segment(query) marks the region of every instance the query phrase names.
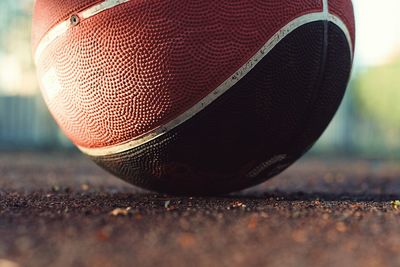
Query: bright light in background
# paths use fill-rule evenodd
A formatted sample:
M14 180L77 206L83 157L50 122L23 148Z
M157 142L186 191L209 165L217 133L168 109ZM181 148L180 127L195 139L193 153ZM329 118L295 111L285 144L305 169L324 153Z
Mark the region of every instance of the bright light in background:
M2 86L4 93L9 94L14 94L21 86L21 82L23 78L20 64L17 59L17 58L11 55L1 55L0 53L0 62L3 62L0 66L0 83Z
M356 14L357 29L357 65L365 66L378 65L386 63L391 60L392 57L396 55L400 56L400 19L399 15L400 11L400 0L353 0Z

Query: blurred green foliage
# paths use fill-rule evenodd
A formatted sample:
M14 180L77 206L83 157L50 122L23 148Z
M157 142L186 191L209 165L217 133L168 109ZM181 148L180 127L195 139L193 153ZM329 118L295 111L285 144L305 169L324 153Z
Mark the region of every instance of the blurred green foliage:
M390 148L400 148L400 56L388 64L371 67L366 70L359 73L356 78L355 99L355 103L360 119L368 121L375 126L376 130L379 134L374 137Z
M396 61L390 64L381 66L372 67L357 76L357 98L360 109L362 112L385 128L400 129L400 57Z

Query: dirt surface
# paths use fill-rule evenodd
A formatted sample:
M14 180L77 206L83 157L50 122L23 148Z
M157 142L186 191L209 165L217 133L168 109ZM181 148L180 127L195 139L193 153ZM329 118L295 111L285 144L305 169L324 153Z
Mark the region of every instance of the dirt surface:
M183 198L152 194L134 188L112 177L78 154L1 153L0 158L0 267L33 266L265 266L364 266L400 266L400 203L396 202L400 197L400 163L344 159L340 160L304 159L280 176L256 188L229 196L216 198Z

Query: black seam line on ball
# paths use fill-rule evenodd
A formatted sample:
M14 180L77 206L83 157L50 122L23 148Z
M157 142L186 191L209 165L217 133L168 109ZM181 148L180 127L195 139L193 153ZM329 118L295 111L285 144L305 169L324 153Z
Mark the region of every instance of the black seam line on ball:
M321 84L323 83L324 75L326 67L327 61L328 44L329 32L329 23L327 20L323 21L324 29L324 31L323 42L320 65L318 74L317 78L314 83L315 93L313 98L310 103L312 103L308 109L307 108L306 114L309 114L310 112L314 107L322 92L324 88L321 88ZM304 121L308 121L309 116L305 116L306 120Z
M327 55L329 43L329 23L326 19L324 22L324 39L322 53L322 58L321 62L319 75L315 86L316 88L320 88L321 84L322 84L326 67L327 61ZM317 96L313 101L314 105L317 98Z
M324 20L326 21L322 21L324 26L323 33L323 44L321 48L322 52L321 54L321 58L319 70L317 78L314 83L314 88L315 93L310 103L311 103L308 108L305 112L304 121L302 125L306 125L309 121L312 116L308 116L312 111L317 103L318 100L324 89L325 88L321 88L321 86L323 82L327 61L327 56L329 41L329 20ZM301 136L302 129L297 130L299 131L295 131L296 135L293 136ZM293 138L295 144L297 138Z
M302 125L306 125L310 123L312 119L311 113L317 104L318 106L318 101L320 97L323 93L325 88L321 88L322 83L323 85L324 75L326 70L329 45L329 31L330 27L339 28L335 24L329 25L332 23L327 20L324 21L324 34L323 38L324 38L322 50L320 69L317 80L316 79L314 88L317 89L310 106L305 113L306 114L305 119ZM293 144L295 145L302 136L302 129L299 129L293 137ZM315 142L308 147L301 155L298 155L299 158L308 152L314 145L319 139L319 137ZM351 52L351 46L348 43L348 48ZM341 33L345 34L342 30Z

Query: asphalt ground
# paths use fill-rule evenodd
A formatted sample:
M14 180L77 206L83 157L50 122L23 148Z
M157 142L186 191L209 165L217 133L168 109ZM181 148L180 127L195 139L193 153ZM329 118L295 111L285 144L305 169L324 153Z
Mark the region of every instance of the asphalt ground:
M230 266L361 266L400 266L400 201L400 162L351 159L321 159L305 158L281 175L255 188L224 197L212 198L183 198L144 192L124 183L101 170L87 159L76 153L42 153L2 152L0 156L0 267L35 266Z

